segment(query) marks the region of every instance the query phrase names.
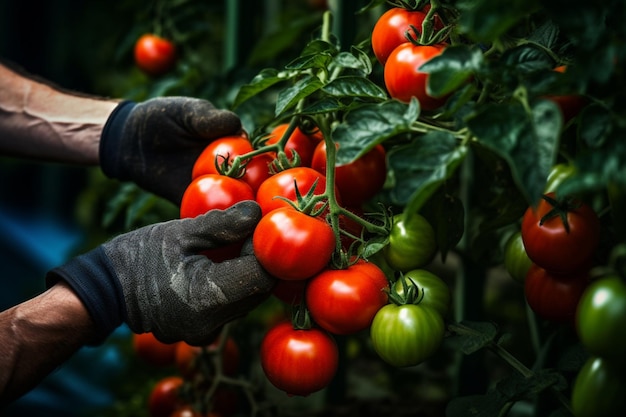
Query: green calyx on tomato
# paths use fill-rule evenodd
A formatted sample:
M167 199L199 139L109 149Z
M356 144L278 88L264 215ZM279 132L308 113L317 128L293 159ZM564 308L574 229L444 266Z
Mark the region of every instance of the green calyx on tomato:
M389 241L383 249L384 256L389 266L399 271L407 271L423 267L432 261L437 249L435 231L428 221L422 216L416 213L407 216L400 214L393 216L389 236Z
M576 329L582 345L592 354L604 357L616 363L626 364L624 356L626 349L626 334L623 330L624 323L626 323L626 285L622 279L616 275L611 275L592 282L582 295L577 307L576 318Z
M450 306L451 298L450 290L447 284L441 278L429 271L422 269L415 269L402 274L394 284L393 287L392 297L400 297L400 300L396 299L396 303L413 303L418 302L422 306L427 306L432 308L444 317L448 314Z

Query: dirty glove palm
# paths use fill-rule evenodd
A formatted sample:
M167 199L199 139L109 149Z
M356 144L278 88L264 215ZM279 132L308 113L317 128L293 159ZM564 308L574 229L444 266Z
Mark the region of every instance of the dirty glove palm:
M138 104L130 101L120 103L110 116L103 130L100 145L100 163L102 170L108 177L126 181L132 181L146 190L161 196L179 205L185 189L191 179L193 164L206 145L218 137L234 134L241 130L241 120L232 112L215 108L211 102L200 99L185 97L164 97L151 99Z
M207 249L219 247L246 239L252 232L261 215L259 207L253 202L242 202L227 210L213 210L201 216L155 224L122 235L50 272L47 277L49 286L61 278L67 281L81 298L92 316L101 337L105 337L124 320L135 333L152 332L163 342L172 342L181 340L198 345L209 341L217 328L251 310L269 294L274 282L261 268L253 254L243 254L238 258L216 264L198 253Z

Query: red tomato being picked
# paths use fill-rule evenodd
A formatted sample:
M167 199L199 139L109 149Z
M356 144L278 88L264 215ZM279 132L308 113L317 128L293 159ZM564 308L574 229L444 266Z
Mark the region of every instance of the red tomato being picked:
M269 381L275 386L291 396L295 395L306 396L327 386L332 380L336 372L339 360L337 347L333 337L326 332L317 328L305 329L295 329L290 322L282 322L268 331L261 344L260 351L261 365Z
M153 34L144 34L136 41L134 49L134 57L137 67L146 73L152 76L157 76L165 74L173 68L176 63L177 57L177 53L175 45L169 40Z
M294 151L300 157L300 166L306 167L310 166L314 150L318 142L318 140L307 135L297 126L288 139L284 149L286 155L291 159L294 157ZM280 141L289 126L290 125L285 123L277 125L271 132L266 143L267 145L274 144Z
M327 269L310 279L306 289L306 304L313 319L319 326L333 334L344 335L356 333L369 327L377 311L387 304L388 298L385 290L389 290L389 284L384 272L372 264L363 264L364 261L355 263L344 269Z
M335 248L335 235L330 225L323 218L313 217L289 207L284 207L272 211L262 217L253 234L252 240L254 252L259 262L269 273L277 278L287 280L299 280L306 279L318 273L328 264Z
M446 45L440 44L431 46L421 45L415 45L409 42L401 45L392 51L384 67L384 79L386 87L390 96L400 101L408 103L412 97L417 98L422 109L429 111L434 110L444 105L448 97L435 97L430 95L427 90L428 74L419 70L421 66L436 56L442 53Z

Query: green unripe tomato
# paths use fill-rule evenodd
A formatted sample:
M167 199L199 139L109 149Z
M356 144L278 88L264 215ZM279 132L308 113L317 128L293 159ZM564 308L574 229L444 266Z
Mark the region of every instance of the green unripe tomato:
M516 231L506 242L504 252L504 266L506 270L513 279L518 282L523 283L530 267L532 263L525 250L520 231Z
M425 266L432 260L436 252L437 248L436 238L434 229L424 217L416 213L405 218L403 214L394 215L389 237L389 242L383 249L383 253L388 264L394 269L400 271L407 271Z
M574 417L622 417L626 410L626 380L622 370L603 358L597 357L591 357L585 363L578 373L573 385L571 406Z
M393 291L400 296L404 296L404 286L402 282L404 280L407 289L412 286L416 286L417 296L420 306L424 306L431 307L445 317L449 311L451 296L448 284L436 275L428 271L421 269L415 269L405 273L397 280L393 286Z

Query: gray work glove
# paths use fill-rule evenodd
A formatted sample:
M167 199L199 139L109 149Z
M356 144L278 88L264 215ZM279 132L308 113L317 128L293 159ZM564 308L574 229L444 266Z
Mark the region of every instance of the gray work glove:
M148 226L116 237L93 250L72 260L65 265L51 271L46 278L49 286L61 279L67 281L83 301L95 322L101 339L106 338L111 331L125 321L135 333L152 332L162 342L184 341L193 345L202 345L211 341L217 329L228 322L247 313L268 296L275 282L261 267L249 249L238 258L216 264L199 252L220 247L248 239L261 216L261 210L255 202L244 201L226 210L212 210L198 217L173 220Z
M193 166L197 158L207 145L216 138L241 132L241 121L235 113L225 110L215 108L211 102L201 99L186 97L163 97L151 99L141 103L126 101L119 104L109 117L101 134L100 149L100 165L103 172L107 177L125 181L132 181L144 189L167 199L179 206L183 193L190 182Z

